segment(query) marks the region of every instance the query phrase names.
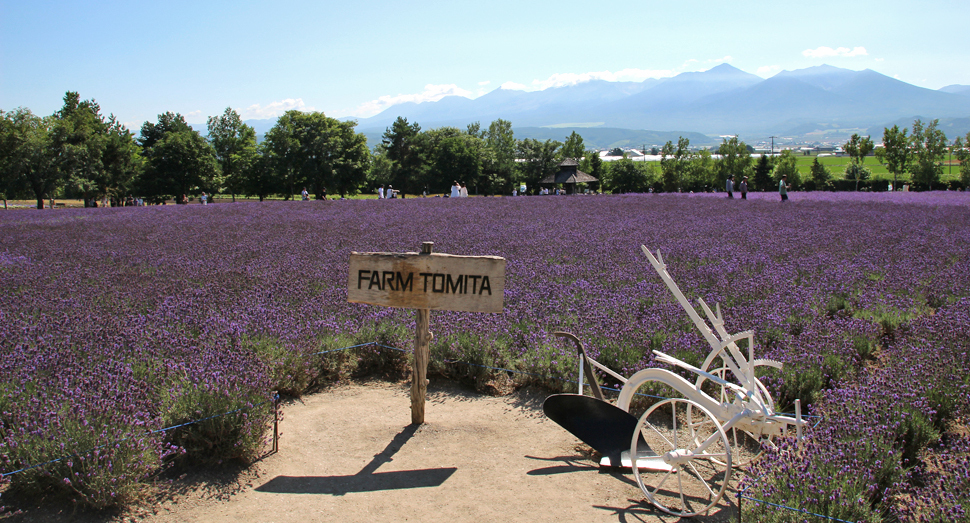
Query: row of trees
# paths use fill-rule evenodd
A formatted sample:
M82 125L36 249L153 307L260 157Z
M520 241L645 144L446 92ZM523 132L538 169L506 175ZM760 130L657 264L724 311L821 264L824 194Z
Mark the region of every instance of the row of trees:
M474 194L507 194L522 184L535 193L541 179L555 173L564 158L581 158L580 169L601 180L590 188L612 192L681 191L707 191L723 187L728 176L749 177L749 190L772 191L784 174L795 189L803 185L794 154L788 151L777 157L752 157L752 148L736 137L725 139L715 151L692 150L688 138L666 143L658 152L663 158L657 163L635 162L627 158L604 163L596 152L586 150L581 136L574 132L563 141L515 139L510 121L497 119L484 129L476 122L463 129L444 127L423 131L419 125L400 117L384 132L381 142L369 150L364 135L355 131L355 123L336 120L318 112L287 111L259 142L253 129L232 108L207 120L208 134L205 138L176 113L159 114L157 122L144 122L137 138L112 116L104 117L98 104L68 91L62 108L50 117L40 117L23 108L0 113L0 191L4 199L32 196L41 209L45 198L57 196L83 198L85 202L134 194L156 202L202 192L254 196L261 200L276 194L288 199L305 188L319 199L329 192L347 196L388 184L404 194L446 193L454 181L465 183ZM874 152L895 178L909 172L914 183L930 188L940 180L947 143L935 120L926 125L917 119L909 136L906 129L886 128L882 145ZM843 147L853 159L843 175L849 180L864 181L872 175L863 163L874 148L871 138L854 135ZM806 183L817 188L826 188L833 175L816 158ZM967 143L958 138L950 149L960 160L964 185L970 185L970 163L967 159Z
M342 122L319 113L286 112L258 144L254 129L242 122L238 113L228 108L222 115L208 118L208 137L193 129L179 113L160 114L156 123L145 121L137 138L113 116L104 117L98 104L92 100L81 101L77 92L66 93L63 107L50 117L39 117L24 107L0 114L0 192L5 200L30 195L42 209L45 199L57 196L80 198L87 203L106 198L117 200L134 193L154 203L199 192L240 194L264 198L272 194L293 195L308 186L322 199L328 188L340 194L355 194L366 181L371 158L364 135L354 131L355 122Z
M926 125L918 118L912 125L912 132L908 137L906 128L900 129L897 124L884 130L882 147L875 147L869 135L863 138L854 133L842 148L852 159L845 171L845 179L858 181L871 178L871 171L864 166L865 158L872 152L893 176L893 186L898 187L900 176L909 173L912 184L930 189L939 185L942 176L945 156L948 151L955 155L960 162L961 183L965 187L970 187L970 165L967 161L970 157L967 148L970 143L970 132L964 140L959 137L949 146L944 132L938 128L938 120L933 120Z

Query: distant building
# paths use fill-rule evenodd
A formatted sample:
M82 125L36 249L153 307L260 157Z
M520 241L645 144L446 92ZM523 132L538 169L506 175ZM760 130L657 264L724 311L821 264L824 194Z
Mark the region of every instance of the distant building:
M560 170L556 174L545 177L539 183L544 185L553 184L564 184L568 195L575 192L575 184L580 183L589 183L598 182L598 179L584 172L578 170L578 161L574 158L567 158L559 164Z

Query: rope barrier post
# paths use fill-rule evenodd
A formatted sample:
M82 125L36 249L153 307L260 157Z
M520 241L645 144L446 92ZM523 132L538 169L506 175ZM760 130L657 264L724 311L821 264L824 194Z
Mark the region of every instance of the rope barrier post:
M274 426L273 449L273 453L278 453L278 426L279 418L280 396L278 391L274 391Z
M412 424L424 424L425 400L428 381L427 376L427 370L429 358L429 346L432 336L430 332L430 309L416 309L416 325L414 359L412 373L411 396L411 414ZM422 242L421 255L431 255L433 248L433 242Z

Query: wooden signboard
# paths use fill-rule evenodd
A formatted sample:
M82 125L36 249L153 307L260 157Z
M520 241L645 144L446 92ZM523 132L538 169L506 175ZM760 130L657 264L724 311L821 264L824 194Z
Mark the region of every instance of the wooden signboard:
M382 306L417 309L499 313L503 311L506 259L494 256L461 256L444 254L392 253L355 253L351 253L348 286L348 301Z
M348 280L348 302L416 309L415 348L411 392L412 424L423 424L430 341L434 338L430 331L430 310L443 310L498 313L503 312L506 259L494 256L462 256L432 253L433 242L423 242L421 253L351 253Z

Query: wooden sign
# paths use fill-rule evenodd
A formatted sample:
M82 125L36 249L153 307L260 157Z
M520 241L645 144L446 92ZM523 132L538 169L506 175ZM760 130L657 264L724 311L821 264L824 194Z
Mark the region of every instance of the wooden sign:
M430 330L430 310L443 310L498 313L503 312L506 259L494 256L463 256L433 253L433 242L422 242L422 253L351 253L348 280L348 302L416 309L415 342L411 389L411 415L413 424L424 424L429 346L433 336Z
M498 313L503 312L506 259L494 256L463 256L433 253L354 253L350 257L350 266L348 282L348 298L350 302L402 308Z

